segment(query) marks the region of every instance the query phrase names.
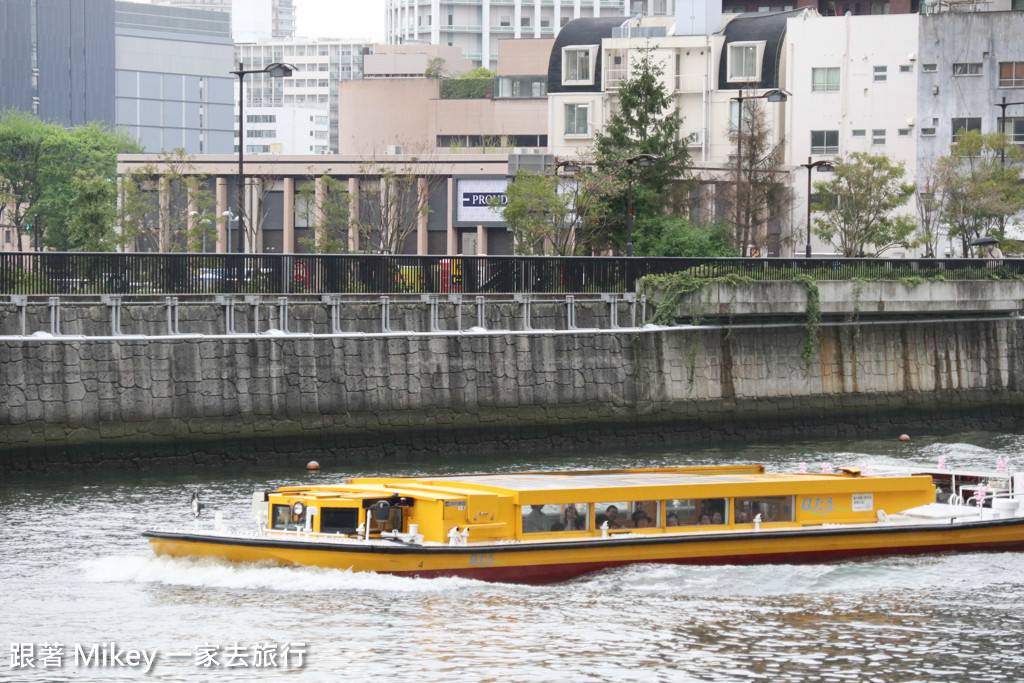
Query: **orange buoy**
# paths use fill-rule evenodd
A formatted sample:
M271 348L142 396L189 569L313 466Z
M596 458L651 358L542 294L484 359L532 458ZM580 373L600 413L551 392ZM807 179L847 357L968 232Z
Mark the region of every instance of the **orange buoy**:
M909 435L905 434L901 434L899 438L900 441L909 441L910 439Z
M316 471L320 469L320 464L316 461L310 461L306 467L307 471Z

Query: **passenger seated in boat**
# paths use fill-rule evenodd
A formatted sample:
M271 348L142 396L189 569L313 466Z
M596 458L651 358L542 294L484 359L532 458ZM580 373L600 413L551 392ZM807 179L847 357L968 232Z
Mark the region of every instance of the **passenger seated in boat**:
M723 518L721 513L716 511L712 514L711 523L714 524L723 524Z
M680 525L677 514L672 513L668 513L666 520L666 526L671 527Z
M604 514L597 514L595 518L595 524L597 529L601 529L604 524L608 523L608 517Z
M605 514L607 517L608 525L610 529L615 529L624 528L625 524L620 520L618 518L618 508L614 505L609 505L605 510Z
M564 523L557 521L551 525L550 531L563 531L567 529Z
M564 530L582 530L586 529L586 521L580 516L576 506L571 504L565 506L561 523Z
M700 525L711 525L711 516L706 512L701 515L699 522Z
M524 532L531 533L548 531L550 528L550 523L543 511L544 505L531 505L531 512L525 517L523 526Z
M634 515L634 528L647 528L651 527L651 520L647 513L639 512Z

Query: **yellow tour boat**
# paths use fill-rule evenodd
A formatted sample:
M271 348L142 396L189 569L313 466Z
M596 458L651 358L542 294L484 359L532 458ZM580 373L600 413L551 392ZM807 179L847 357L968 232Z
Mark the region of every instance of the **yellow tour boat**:
M261 561L423 577L454 576L496 581L538 583L558 581L597 570L636 563L727 564L817 562L861 556L958 551L1024 549L1024 476L1005 471L891 470L868 474L850 467L830 473L769 473L760 465L540 472L401 478L359 478L337 485L288 486L253 495L253 525L247 529L228 529L218 512L211 529L202 529L199 517L203 506L194 495L191 528L144 532L157 556L206 556L241 562Z

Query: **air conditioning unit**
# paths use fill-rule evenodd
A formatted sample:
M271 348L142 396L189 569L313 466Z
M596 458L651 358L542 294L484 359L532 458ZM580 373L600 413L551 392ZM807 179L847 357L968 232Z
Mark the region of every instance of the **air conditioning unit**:
M403 149L401 145L388 145L386 153L388 155L400 155L403 153Z

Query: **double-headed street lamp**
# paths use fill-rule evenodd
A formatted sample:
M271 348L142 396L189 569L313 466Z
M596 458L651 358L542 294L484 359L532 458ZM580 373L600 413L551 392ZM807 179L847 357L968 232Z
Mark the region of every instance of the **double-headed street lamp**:
M808 156L808 163L799 165L807 169L807 234L806 257L810 259L812 254L811 249L811 177L812 169L817 168L824 170L830 170L834 169L834 164L830 161L826 160L812 161Z
M241 233L245 228L245 190L244 167L244 150L245 146L244 133L244 124L245 120L244 109L245 98L244 93L244 76L249 74L264 73L274 78L290 77L295 69L293 65L275 62L261 69L246 70L243 63L239 63L239 69L230 72L238 77L239 87L239 121L238 130L239 134L238 149L238 217L239 221L238 228ZM231 252L231 246L229 242L227 251Z
M638 166L645 167L652 166L654 162L661 158L659 154L642 153L624 160L628 167L627 232L626 257L633 257L633 179L633 167Z
M766 99L770 102L786 102L790 96L790 92L780 89L772 89L756 95L744 95L741 88L738 96L730 99L738 103L737 130L737 158L736 203L736 222L738 230L742 222L742 208L740 200L739 186L742 180L742 150L743 118L744 114L743 107L744 101L748 99ZM741 246L741 255L746 257L747 253L746 235L744 230L742 235L744 242Z

